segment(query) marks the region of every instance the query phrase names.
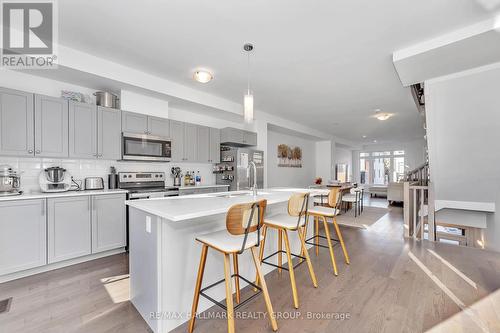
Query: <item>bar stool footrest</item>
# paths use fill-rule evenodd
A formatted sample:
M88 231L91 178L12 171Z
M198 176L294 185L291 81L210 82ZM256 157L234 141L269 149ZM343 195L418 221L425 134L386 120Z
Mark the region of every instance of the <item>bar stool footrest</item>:
M262 288L245 278L238 274L232 274L231 278L237 277L245 281L251 286L258 290L246 299L234 306L234 310L236 310L250 301L262 293ZM227 306L222 303L217 301L204 292L220 284L225 282L225 278L218 281L200 290L199 294L216 305L223 309L227 311Z
M269 255L261 260L261 263L265 264L278 268L288 271L289 271L289 268L282 266L277 265L266 261L268 259L280 253L282 253L286 254L286 251L282 250L279 250ZM300 261L295 265L293 267L294 269L301 265L306 259L305 257L295 254L291 253L291 256L302 259L302 261Z
M313 243L312 240L316 239L317 238L323 239L327 239L327 237L322 235L315 235L305 240L305 242L306 244L316 246L316 245L323 248L328 248L330 247L326 245ZM339 244L339 240L334 238L330 238L331 242L332 241L336 243L332 245L334 246L338 244Z

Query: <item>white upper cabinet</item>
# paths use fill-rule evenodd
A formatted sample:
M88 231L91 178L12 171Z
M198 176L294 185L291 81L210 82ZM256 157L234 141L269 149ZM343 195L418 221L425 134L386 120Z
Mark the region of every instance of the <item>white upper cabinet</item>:
M170 137L170 123L169 119L151 116L146 115L127 111L123 111L122 118L122 131L125 132L141 134L145 134L164 137Z
M148 119L148 134L156 136L166 137L170 137L170 121L167 119L156 117L149 116Z
M122 111L122 131L125 132L144 134L148 134L148 119L147 115L130 112L126 111Z
M98 158L113 160L117 160L121 158L121 111L113 108L106 108L98 106L97 109L97 151Z
M35 95L35 156L40 157L69 157L68 143L68 120L69 116L68 109L68 101L64 99L41 95Z
M69 156L73 158L83 158L88 159L97 158L97 114L95 105L70 101L69 104Z
M34 119L33 94L4 88L0 88L0 155L27 156L34 155Z
M257 133L249 131L228 127L221 129L220 136L221 144L223 144L240 147L249 146L257 146Z

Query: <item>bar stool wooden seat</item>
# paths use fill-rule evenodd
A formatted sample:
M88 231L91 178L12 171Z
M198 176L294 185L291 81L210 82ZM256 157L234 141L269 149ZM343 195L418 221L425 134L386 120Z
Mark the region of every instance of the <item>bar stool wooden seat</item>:
M337 188L332 188L328 196L328 202L330 207L316 206L309 209L309 216L314 217L314 235L305 241L305 244L314 245L316 254L318 256L320 247L329 249L334 273L337 277L338 272L334 254L334 250L332 242L339 242L343 251L346 263L350 264L349 256L339 227L336 220L336 216L340 213L340 209L342 202L342 191ZM331 238L328 222L331 222L334 226L338 239ZM323 221L326 236L320 235L319 230L319 218ZM319 243L319 239L326 239L328 246L323 245ZM304 231L304 236L307 231L307 222Z
M317 288L317 281L310 258L305 245L305 234L303 231L307 219L309 199L309 193L295 193L288 199L288 212L283 214L279 214L265 219L263 229L263 233L264 237L260 251L260 259L262 263L273 266L278 268L278 272L281 273L281 270L288 270L291 283L293 299L295 308L299 308L299 303L294 272L295 268L302 263L305 258L308 266L310 276L314 287ZM269 228L277 230L278 234L278 251L275 252L263 258L266 235ZM302 255L292 254L290 248L288 232L297 231L301 243ZM286 252L288 263L288 267L283 267L282 262L282 254ZM278 264L276 265L266 260L278 254ZM294 266L291 256L301 258L300 262ZM285 251L282 250L283 239L285 244ZM258 275L256 279L256 284L260 283Z
M266 200L255 202L238 204L230 207L226 216L226 230L219 231L199 236L195 239L203 244L197 279L195 289L189 326L189 333L193 332L200 295L226 310L228 323L228 333L234 333L235 329L234 324L234 310L245 304L260 293L254 294L240 303L240 296L239 279L242 279L262 292L273 331L278 329L268 291L261 268L260 260L255 248L260 245L262 238L260 232L262 226L265 209L267 204ZM201 288L206 260L209 247L218 251L224 255L224 279L218 281L202 289ZM239 275L238 262L238 255L249 249L251 251L252 257L260 283L260 287ZM225 282L226 294L226 305L216 301L205 293L205 291L223 282ZM231 278L235 278L236 298L237 307L233 305L233 296L231 282ZM230 256L233 256L234 274L231 276L230 261Z

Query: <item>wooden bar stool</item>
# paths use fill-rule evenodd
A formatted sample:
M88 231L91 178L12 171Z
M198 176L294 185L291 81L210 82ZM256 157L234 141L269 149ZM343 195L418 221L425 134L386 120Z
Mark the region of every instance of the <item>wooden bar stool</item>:
M340 211L340 209L342 202L342 191L337 188L332 188L328 196L328 202L330 207L316 206L309 209L309 216L314 217L314 235L305 241L306 244L315 245L316 255L318 255L320 247L329 249L333 270L335 275L338 275L338 272L335 259L332 241L340 243L343 251L346 263L350 264L349 258L343 238L336 220L336 217ZM338 239L331 238L328 223L328 219L331 219L331 223L333 223ZM319 230L319 218L323 221L326 236L320 235ZM319 239L327 239L328 247L319 243ZM307 232L307 220L304 230L304 236Z
M261 239L260 230L263 223L263 218L267 202L265 199L257 202L238 204L230 207L226 216L226 230L210 233L198 237L195 239L203 244L197 279L196 283L189 327L189 333L193 332L200 295L226 310L228 322L228 332L231 333L235 332L234 321L234 310L245 304L260 293L254 294L242 302L240 300L239 279L244 280L255 288L262 292L273 331L278 329L268 291L261 268L259 258L255 248L259 246ZM225 278L201 289L207 254L209 247L218 251L224 255L224 274ZM238 255L249 249L250 249L255 266L257 276L261 282L260 287L239 275L238 268ZM216 301L205 293L205 291L225 281L226 293L226 305ZM237 306L233 306L233 298L232 293L231 278L235 278L236 296L236 300ZM234 273L231 276L230 267L230 255L233 255Z
M307 220L309 199L309 193L295 193L288 199L288 213L275 215L269 218L265 218L263 229L263 238L262 245L260 249L260 259L262 263L276 267L280 273L282 269L289 272L295 309L299 307L299 303L294 272L295 268L302 263L305 258L308 266L310 276L312 280L314 287L317 288L317 282L310 258L305 245L305 233L303 233L303 229ZM278 251L263 258L265 241L268 227L277 230L278 234ZM290 231L297 231L301 243L302 255L291 254L288 233ZM282 253L286 253L288 262L288 267L283 267L282 262ZM266 260L278 254L278 266ZM300 262L293 266L292 256L300 258ZM284 238L285 251L282 250L282 244ZM259 275L256 279L256 284L259 284Z

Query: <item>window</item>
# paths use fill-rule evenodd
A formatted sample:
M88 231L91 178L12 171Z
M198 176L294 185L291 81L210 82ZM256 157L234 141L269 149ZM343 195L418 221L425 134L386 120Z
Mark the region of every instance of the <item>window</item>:
M404 150L396 150L392 151L360 152L359 166L360 176L359 180L361 184L369 184L386 185L390 182L395 182L403 180L406 166L405 165L405 154Z

